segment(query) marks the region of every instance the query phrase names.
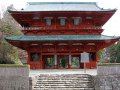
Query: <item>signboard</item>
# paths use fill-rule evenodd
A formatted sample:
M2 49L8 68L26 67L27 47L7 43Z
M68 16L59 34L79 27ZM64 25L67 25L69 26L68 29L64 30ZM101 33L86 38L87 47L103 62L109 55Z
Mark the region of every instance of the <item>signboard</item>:
M86 63L89 62L89 53L84 52L82 53L81 54L81 61L82 63Z

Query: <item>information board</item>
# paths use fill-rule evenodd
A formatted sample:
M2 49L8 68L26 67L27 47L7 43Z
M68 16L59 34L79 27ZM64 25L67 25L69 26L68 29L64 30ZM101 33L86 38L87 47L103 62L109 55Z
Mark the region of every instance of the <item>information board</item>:
M81 53L81 61L82 63L86 63L89 62L89 53L85 52Z

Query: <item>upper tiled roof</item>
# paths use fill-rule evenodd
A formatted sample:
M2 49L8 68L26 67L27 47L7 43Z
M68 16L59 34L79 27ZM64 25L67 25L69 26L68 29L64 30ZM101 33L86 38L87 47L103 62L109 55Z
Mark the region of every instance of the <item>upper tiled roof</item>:
M98 7L96 3L97 2L29 2L27 7L24 9L20 11L105 11L107 10Z
M59 41L74 40L108 40L115 39L119 39L120 37L116 37L101 35L50 35L36 36L26 36L22 35L24 36L16 36L10 37L6 37L7 40L11 40L26 41L52 41L50 40Z

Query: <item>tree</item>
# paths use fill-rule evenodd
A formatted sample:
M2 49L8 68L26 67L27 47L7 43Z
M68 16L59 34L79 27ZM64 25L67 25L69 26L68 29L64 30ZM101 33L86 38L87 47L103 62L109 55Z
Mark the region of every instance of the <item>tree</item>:
M112 63L120 63L120 42L117 43L112 45L107 48L106 49L105 54L106 52L109 58L109 61Z
M1 34L0 35L0 63L3 64L12 63L10 64L16 63L17 64L21 64L21 63L18 57L18 48L15 47L6 42L7 41L3 38L7 36L17 35L21 35L20 29L21 29L20 25L14 20L8 12L9 11L5 11L3 17L0 21L0 33L3 33ZM13 8L13 6L9 7L12 8Z

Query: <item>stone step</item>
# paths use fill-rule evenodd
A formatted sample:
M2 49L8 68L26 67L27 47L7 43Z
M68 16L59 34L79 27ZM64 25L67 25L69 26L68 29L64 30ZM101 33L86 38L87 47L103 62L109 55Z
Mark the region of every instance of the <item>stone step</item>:
M87 86L92 85L94 84L90 83L36 83L36 85L46 85L44 84L49 85L47 84L51 85L58 84L62 85L66 84L67 86L67 84L72 85L89 85Z
M55 77L60 78L66 78L66 77L71 78L77 78L75 79L80 78L93 78L91 77L86 77L74 76L75 77L68 76L64 76L64 77L60 76L51 76L47 75L49 76L39 76L39 78L47 78L45 77L52 78L57 78Z
M70 78L68 77L64 78L60 77L62 78L57 77L51 78L53 77L46 77L44 78L38 78L38 80L92 80L92 78Z
M55 83L60 82L92 82L88 80L37 80L37 82L57 82Z
M92 82L88 81L90 82L86 81L88 82L84 81L80 82L74 82L76 81L72 82L65 81L65 82L60 81L59 83L59 81L57 82L51 81L53 82L46 82L42 81L40 82L35 83L38 84L90 84Z
M90 82L38 82L35 84L79 84L84 85L85 84L92 85L92 83Z
M37 86L33 86L37 88L38 87L81 87L83 88L88 87L86 88L91 87L93 86L80 85L40 85L42 86L35 85Z
M60 80L79 80L83 81L81 80L91 81L93 79L84 78L72 79L63 78L65 79L58 79L46 78L42 79L40 78L37 80L57 80L55 81Z
M36 89L33 90L96 90L93 88L68 88L70 89L66 88L61 88L63 89L59 88L45 88L41 89L43 88L40 88Z
M96 90L93 88L83 88L77 87L79 88L75 87L77 88L63 88L59 87L61 88L58 87L54 88L56 87L52 88L35 88L31 90L57 90L55 89L64 90L82 90L80 89L85 90Z
M92 76L85 74L87 75L83 74L81 75L75 74L69 74L65 75L39 75L37 79L36 83L33 87L33 90L94 90L92 80L93 82L92 77Z
M63 89L59 88L41 88L37 89L33 89L36 90L96 90L93 88L61 88Z
M54 79L56 78L38 78L38 80L86 80L91 81L93 79L91 78L75 78L77 79L71 78L69 78L65 77L67 78L62 79L64 78L61 79L61 78Z
M67 82L69 81L63 82L56 82L52 81L54 82L37 82L36 84L42 85L43 84L50 84L48 85L57 84L62 84L60 85L64 84L62 85L66 84L70 84L71 86L71 84L75 85L79 85L79 84L83 85L87 84L85 85L93 85L93 83L91 82L83 82L85 81L81 82L74 82L76 81L72 82Z
M92 87L86 87L74 86L69 87L71 86L41 86L39 87L32 87L35 88L94 88Z
M57 84L59 85L36 85L33 87L41 87L45 86L48 87L46 86L51 87L56 86L60 86L63 87L61 86L70 87L92 87L94 85L89 86L91 85L67 85L69 84L65 85Z
M92 87L86 87L74 86L61 86L57 85L59 86L37 86L33 87L34 89L37 88L94 88Z
M58 84L53 83L55 84L51 84L47 83L49 84L37 84L34 86L68 86L72 87L73 86L86 87L92 87L94 85L92 84L71 84L73 83L69 84L70 83L66 84L64 83L60 84L56 83Z
M81 78L86 77L93 77L91 75L85 74L49 74L51 75L47 74L42 74L38 76L43 77L49 76L53 77L51 76L55 77L53 76L61 77L75 77L73 76L77 77L81 77L79 78L83 77ZM61 75L62 75L63 76L61 76Z
M56 80L60 79L64 80L68 79L69 81L69 79L74 80L80 79L81 80L92 80L92 78L74 78L68 77L64 78L60 77L62 78L56 77L52 78L54 77L45 77L43 78L39 77L40 80L52 79Z

